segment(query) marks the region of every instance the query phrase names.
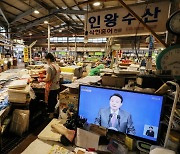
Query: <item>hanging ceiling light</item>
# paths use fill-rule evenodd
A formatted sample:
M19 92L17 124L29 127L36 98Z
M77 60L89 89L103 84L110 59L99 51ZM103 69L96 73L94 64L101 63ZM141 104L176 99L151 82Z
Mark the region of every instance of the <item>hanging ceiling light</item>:
M48 24L49 23L46 19L44 22L44 24Z
M29 35L31 36L32 34L30 31Z
M85 44L88 43L88 36L86 34L84 37L84 42Z
M34 10L34 11L35 14L39 14L39 11L38 10Z
M94 1L93 6L100 6L102 4L99 2L95 2Z

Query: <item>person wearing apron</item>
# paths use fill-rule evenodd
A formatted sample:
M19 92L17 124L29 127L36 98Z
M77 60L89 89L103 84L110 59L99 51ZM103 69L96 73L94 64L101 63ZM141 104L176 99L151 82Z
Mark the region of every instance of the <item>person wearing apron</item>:
M46 78L42 79L42 81L46 82L45 91L45 102L47 103L48 109L49 114L50 112L50 117L53 117L54 109L55 111L55 106L57 103L57 97L59 93L59 88L60 88L59 84L60 74L60 68L55 62L55 57L50 53L49 53L45 56L46 62L47 60L48 67L46 73Z

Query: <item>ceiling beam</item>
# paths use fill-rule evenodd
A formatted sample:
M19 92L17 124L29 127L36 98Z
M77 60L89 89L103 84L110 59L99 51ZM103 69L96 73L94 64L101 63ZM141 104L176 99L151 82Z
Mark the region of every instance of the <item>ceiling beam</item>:
M60 7L56 2L55 4L54 0L50 0L52 4L53 2L54 6L59 7L57 8L62 9L62 7ZM67 15L69 19L70 19L77 24L79 24L69 15Z
M29 4L27 2L20 0L18 0L18 1L31 8L33 8L30 3L30 0L29 2L28 0ZM43 27L45 26L40 25L40 27L47 30L47 28ZM38 18L32 15L29 16L36 18L34 19L36 19ZM37 5L36 7L38 7ZM40 5L39 7L41 7ZM41 14L42 14L42 13L41 12Z
M21 9L11 4L10 4L7 2L3 0L0 2L2 2L7 5L13 8L18 10L19 11L24 12L22 13L26 12ZM35 16L31 15L30 14L31 17L36 18ZM21 2L21 1L20 0L20 2Z
M22 31L30 28L34 26L36 26L44 22L44 20L48 20L50 17L54 16L54 14L60 9L55 9L54 11L54 9L50 11L50 14L34 20L29 22L25 24L23 24L17 27L19 30L20 31ZM63 21L65 20L61 19L59 15L56 15L56 16L59 20ZM67 21L65 21L67 25L71 26L71 24Z
M65 6L71 10L73 9L63 0L61 0L64 4ZM80 19L78 15L75 15L78 20L79 18L79 21L83 24L85 23ZM70 17L72 18L71 15ZM77 23L76 21L75 23ZM73 21L74 21L74 20L73 19Z
M4 11L11 14L15 16L13 13L6 11ZM22 22L16 21L20 24L22 24ZM17 34L17 32L13 32L11 33ZM32 29L35 31L37 29ZM11 28L13 28L12 25ZM0 22L1 24L1 20Z
M32 8L28 10L23 13L21 13L10 23L12 24L17 21L18 21L23 18L27 16L32 14L34 10L37 10L41 8L41 6L36 6L38 7Z
M3 0L1 0L1 2L9 6L22 12L24 11L19 8L11 4L10 4L7 2Z
M71 6L73 7L77 6L79 9L80 10L84 10L77 4L79 3L75 0L73 0L76 5L75 6Z
M32 21L22 25L16 28L20 31L27 30L28 29L34 27L32 26L36 26L44 22L44 21L50 19L48 18L55 16L53 14L47 15L40 18L38 18Z
M52 12L56 13L69 14L83 15L86 14L86 11L82 10L78 10L64 9L51 9Z
M91 4L93 1L96 1L94 0L86 0L88 1L79 2L77 3L76 1L76 5L72 6L73 7L83 5L88 4L91 10L93 10L93 8ZM107 1L105 0L99 0L102 1Z
M67 25L61 25L57 27L55 27L55 28L50 31L53 32L62 28L67 28L69 25L65 24ZM82 32L84 27L83 25L71 24L70 25L72 26L78 28L82 28Z
M70 24L69 21L67 22L65 22L68 26L68 29L67 30L71 33L75 33L73 32L77 30L73 28L75 27L70 26ZM57 15L55 15L57 19L58 19L63 22L61 16ZM72 30L70 29L69 28L70 27L72 28Z
M5 23L3 22L5 21L0 20L0 26L6 28L7 28Z
M0 6L0 13L3 17L7 24L9 25L9 22L6 16L5 16L4 12Z
M34 0L35 2L44 8L48 11L51 11L55 13L70 14L74 14L83 15L87 12L86 11L80 10L64 9L60 8L58 9L54 9L49 6L43 2L42 2L39 0ZM55 2L54 4L56 4ZM51 1L52 3L52 0Z
M34 0L36 3L40 5L48 11L50 11L51 15L53 11L54 15L55 13L56 18L60 20L60 21L65 23L68 24L69 24L69 21L66 21L65 17L61 15L60 15L56 13L61 13L58 11L62 10L61 11L64 9L55 9L51 10L53 9L47 5L46 4L41 2L42 1L36 0ZM68 30L72 33L74 32L69 29ZM71 28L74 30L75 30L72 26Z
M45 39L49 36L45 35L41 35L43 34L40 35L26 36L21 37L24 39L30 39L28 38L35 39ZM52 34L51 37L69 37L67 36L72 37L73 37L73 34L67 33L67 30L66 33L60 33ZM79 37L77 36L82 36L83 38L84 34L80 32L79 31L78 35L75 36Z
M8 3L3 0L1 2L9 6L18 10L18 11L25 12L21 9L16 7L11 4ZM36 19L36 17L32 15L29 15L32 17ZM30 20L23 18L25 20L29 22ZM12 13L10 14L12 14L16 16L18 16ZM40 27L45 28L43 26ZM20 2L22 2L21 0ZM6 12L7 12L7 11L6 10ZM9 13L10 13L10 12L9 11Z
M86 47L101 47L101 48L105 46L105 43L88 43L87 42ZM51 41L51 47L67 47L67 43L66 42L62 43L52 43ZM41 42L39 43L38 41L37 44L33 47L47 47L47 43L46 42L42 43ZM82 41L81 43L77 43L77 47L81 47L84 48L84 44ZM71 47L74 47L74 43L70 43L69 41L68 45ZM83 52L82 50L81 52Z
M4 10L4 12L8 13L14 16L17 16L15 14L10 12L6 10ZM17 21L18 23L22 25L23 24L25 24L19 21ZM30 22L30 20L23 18L21 19L23 19L29 22ZM46 28L41 25L40 25L42 28L47 30L47 28ZM12 25L9 26L12 28L14 28L14 26ZM17 26L15 28L19 26L17 24Z
M54 9L47 5L43 2L42 4L42 2L38 0L34 0L35 2L44 8L48 11L52 13L52 12L56 14L58 13L67 14L74 14L83 15L87 12L82 10L78 10L64 9L60 8L58 9ZM54 4L56 4L55 2ZM51 1L52 3L52 0Z

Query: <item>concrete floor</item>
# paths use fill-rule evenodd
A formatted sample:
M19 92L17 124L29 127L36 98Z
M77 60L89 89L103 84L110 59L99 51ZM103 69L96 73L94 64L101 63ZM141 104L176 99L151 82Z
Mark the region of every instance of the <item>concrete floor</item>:
M44 121L46 122L43 122L40 126L35 129L34 130L34 131L30 134L19 144L12 150L7 154L19 154L23 152L33 141L37 139L38 134L48 125L49 121Z
M20 69L21 69L25 68L25 64L20 60L18 60L17 64L17 68Z

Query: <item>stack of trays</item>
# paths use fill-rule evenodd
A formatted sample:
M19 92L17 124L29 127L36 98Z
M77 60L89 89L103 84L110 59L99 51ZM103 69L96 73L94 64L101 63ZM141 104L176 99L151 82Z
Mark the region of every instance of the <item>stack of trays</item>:
M13 81L8 87L9 102L14 103L26 103L30 97L29 96L30 87L31 86L27 85L27 80L15 80L17 81Z

